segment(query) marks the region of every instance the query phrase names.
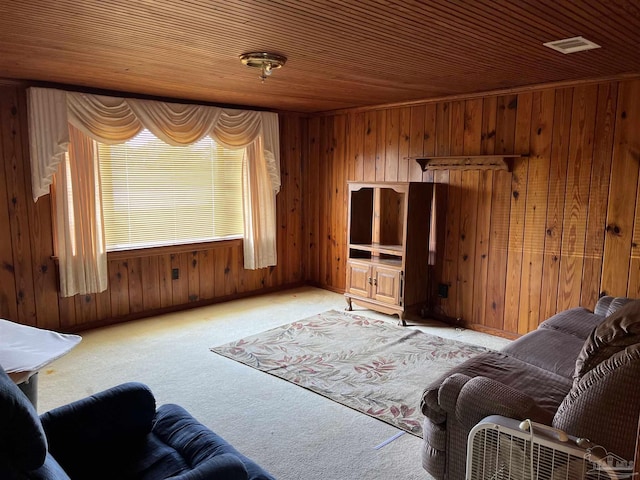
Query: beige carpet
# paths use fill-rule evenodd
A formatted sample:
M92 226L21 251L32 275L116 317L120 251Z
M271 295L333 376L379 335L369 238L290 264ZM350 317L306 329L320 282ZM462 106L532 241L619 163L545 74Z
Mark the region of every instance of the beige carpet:
M83 332L83 340L76 348L41 372L39 383L39 411L44 411L126 381L140 381L150 386L158 403L176 403L182 405L201 421L266 468L280 480L323 480L378 479L427 480L431 477L421 467L420 455L422 439L407 433L379 450L373 448L400 432L397 428L332 401L305 389L211 352L211 348L332 309L341 310L346 306L343 295L312 287L304 287L150 318ZM499 338L467 330L460 330L435 322L423 322L423 326L408 328L497 349L509 342ZM356 314L396 324L395 318L359 308Z
M392 322L331 310L265 332L212 348L212 351L305 388L417 436L422 436L423 417L419 408L421 394L426 385L456 365L488 349L398 326Z

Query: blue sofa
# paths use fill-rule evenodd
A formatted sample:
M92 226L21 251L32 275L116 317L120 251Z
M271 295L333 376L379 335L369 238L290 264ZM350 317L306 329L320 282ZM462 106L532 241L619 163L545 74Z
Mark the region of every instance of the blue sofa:
M156 410L155 398L149 388L139 383L126 383L50 411L39 417L27 398L0 368L0 478L6 480L28 479L41 480L162 480L238 480L243 479L270 480L274 478L257 464L240 453L224 440L192 417L187 411L177 405L163 405Z

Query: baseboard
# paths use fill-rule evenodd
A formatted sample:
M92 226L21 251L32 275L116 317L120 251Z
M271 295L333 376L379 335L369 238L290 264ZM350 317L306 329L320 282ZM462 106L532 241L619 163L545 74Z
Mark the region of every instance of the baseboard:
M164 314L178 312L200 307L212 305L239 299L251 297L269 293L273 293L290 289L304 286L309 284L305 282L295 282L284 285L273 287L269 287L256 290L228 295L211 299L205 299L192 302L185 304L156 309L149 310L126 315L121 317L117 317L86 323L65 328L65 332L74 333L80 332L86 330L118 324Z

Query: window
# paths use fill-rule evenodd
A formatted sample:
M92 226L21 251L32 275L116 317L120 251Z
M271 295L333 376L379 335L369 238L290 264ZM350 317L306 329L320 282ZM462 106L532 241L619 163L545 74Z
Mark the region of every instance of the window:
M189 146L169 146L145 129L139 135L123 144L115 145L99 144L100 169L102 184L102 195L107 251L121 250L211 241L241 236L243 232L242 193L242 162L244 150L230 150L222 147L209 137Z

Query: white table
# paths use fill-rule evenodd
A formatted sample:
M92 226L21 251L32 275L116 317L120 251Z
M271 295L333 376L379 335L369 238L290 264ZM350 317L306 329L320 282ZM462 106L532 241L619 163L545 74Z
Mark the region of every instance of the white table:
M31 388L22 388L36 406L36 376L39 370L67 353L81 341L81 337L77 335L63 334L52 331L19 324L0 318L0 365L15 383L23 386L30 382L34 383Z

